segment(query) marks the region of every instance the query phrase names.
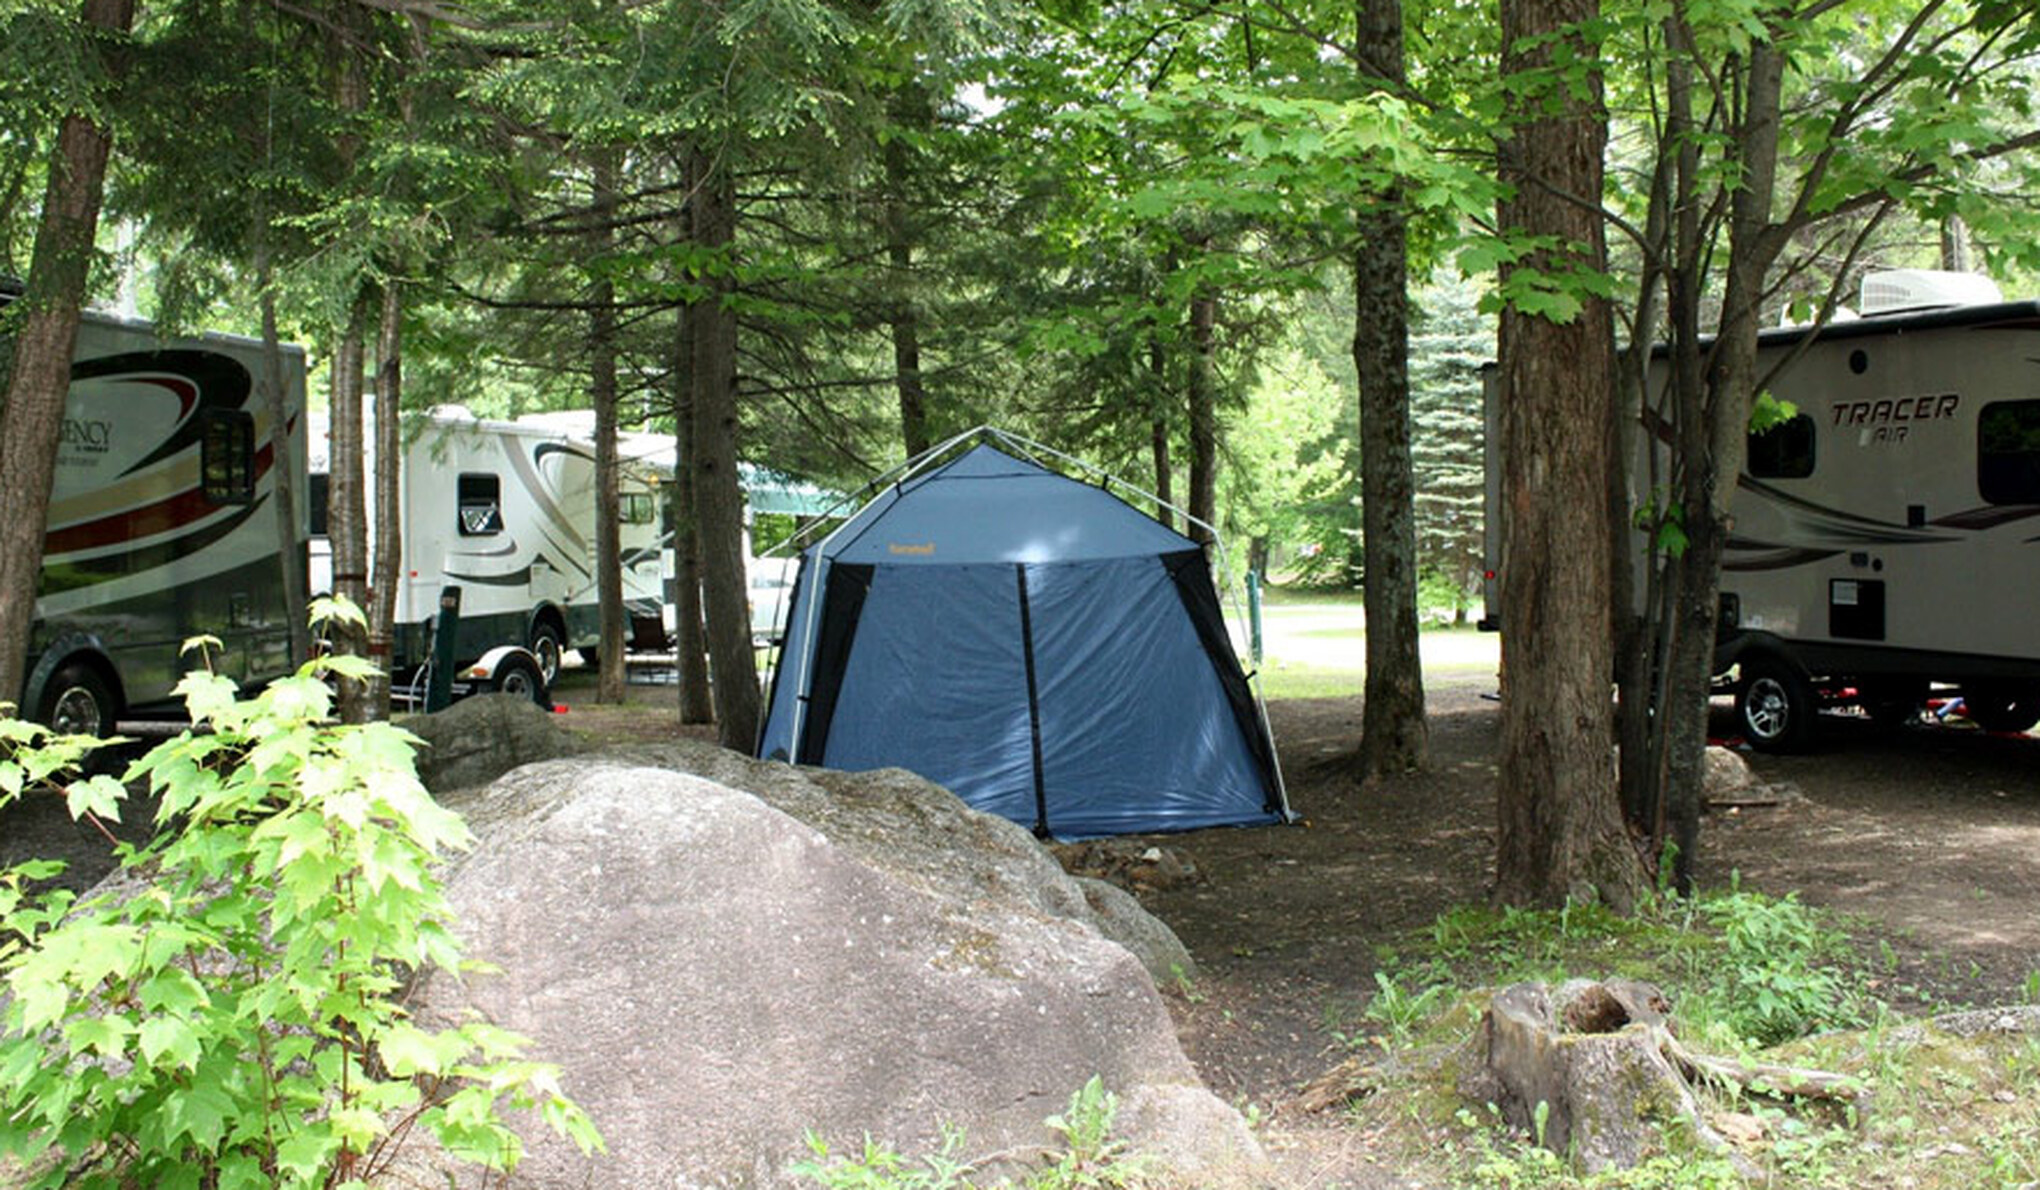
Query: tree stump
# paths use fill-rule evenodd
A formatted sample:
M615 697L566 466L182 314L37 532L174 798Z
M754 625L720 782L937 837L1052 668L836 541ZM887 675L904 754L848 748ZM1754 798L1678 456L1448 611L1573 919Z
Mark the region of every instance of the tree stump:
M1668 1002L1654 986L1634 981L1572 981L1554 991L1541 984L1514 984L1495 995L1485 1020L1485 1063L1470 1074L1464 1093L1493 1102L1509 1122L1528 1131L1543 1146L1559 1153L1573 1152L1587 1173L1634 1166L1647 1154L1656 1124L1678 1122L1702 1148L1727 1153L1728 1144L1706 1121L1683 1074L1666 1055Z

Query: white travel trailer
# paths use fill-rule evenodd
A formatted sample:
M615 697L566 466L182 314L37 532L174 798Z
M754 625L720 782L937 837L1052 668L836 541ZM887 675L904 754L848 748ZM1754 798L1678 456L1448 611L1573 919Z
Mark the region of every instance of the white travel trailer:
M2040 721L2040 623L2034 619L2031 593L2040 583L2040 301L2005 302L1980 278L1912 270L1865 279L1862 315L1818 328L1779 328L1760 336L1759 375L1788 360L1768 391L1798 408L1790 422L1749 439L1748 460L1732 501L1733 527L1724 556L1716 660L1718 675L1735 674L1739 725L1753 746L1775 751L1804 746L1823 708L1853 705L1894 723L1915 715L1934 687L1963 700L1968 717L1990 730L2023 731ZM1665 364L1654 360L1650 382L1662 385Z
M548 686L557 674L563 650L576 647L591 655L599 639L599 598L595 573L595 461L593 445L543 425L479 419L459 406L440 406L407 421L399 473L402 547L390 668L400 689L427 661L442 589L459 587L461 604L453 652L462 689L529 688L532 676ZM620 482L626 602L657 601L660 589L655 489L645 477L626 467ZM315 516L312 549L312 590L331 590L330 544L324 521L330 441L324 416L315 415L311 463Z
M283 347L284 409L293 444L289 469L274 466L268 407L256 378L266 374L260 341L217 335L162 341L148 324L87 311L80 324L56 465L26 678L18 703L31 716L63 731L110 735L117 718L182 714L172 689L193 662L180 653L183 642L202 633L219 639L212 668L253 688L293 668L283 566L305 565L304 516L285 541L274 510L279 483L291 483L300 511L305 507L304 434L305 359L301 348Z

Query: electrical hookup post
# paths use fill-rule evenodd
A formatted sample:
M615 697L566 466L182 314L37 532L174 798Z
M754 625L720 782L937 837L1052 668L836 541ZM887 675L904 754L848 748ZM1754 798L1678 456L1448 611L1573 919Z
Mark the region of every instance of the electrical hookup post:
M445 709L451 702L451 686L454 668L454 650L459 620L462 589L457 585L447 585L440 591L438 615L435 622L430 661L431 669L424 710L429 713Z

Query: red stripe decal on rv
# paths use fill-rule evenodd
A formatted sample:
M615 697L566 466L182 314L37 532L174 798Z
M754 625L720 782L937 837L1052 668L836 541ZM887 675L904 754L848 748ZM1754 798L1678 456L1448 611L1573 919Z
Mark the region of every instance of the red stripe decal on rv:
M225 508L235 507L208 500L200 487L189 487L157 502L90 521L62 527L45 534L45 555L57 555L138 540L191 525ZM272 448L266 442L255 456L255 485L259 491L263 477L271 470Z

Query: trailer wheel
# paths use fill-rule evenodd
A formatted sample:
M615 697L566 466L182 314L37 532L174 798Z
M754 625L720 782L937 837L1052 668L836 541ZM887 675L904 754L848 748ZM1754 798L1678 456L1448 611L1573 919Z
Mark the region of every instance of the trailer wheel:
M541 707L550 710L552 705L547 684L536 664L529 658L512 654L504 658L497 667L493 685L495 691L529 698Z
M1983 730L1994 733L2023 733L2040 721L2040 690L2016 686L1996 687L1979 687L1973 692L1965 688L1963 693L1966 715Z
M96 670L87 664L73 663L64 666L49 680L37 718L57 733L107 737L113 734L116 710L115 701L105 681Z
M557 679L562 663L563 644L560 632L550 621L542 620L532 626L528 648L538 663L538 671L543 683L548 686Z
M1736 708L1745 735L1751 745L1760 751L1787 752L1803 749L1810 739L1818 705L1811 683L1794 665L1774 655L1762 654L1744 659L1741 663L1742 677Z

